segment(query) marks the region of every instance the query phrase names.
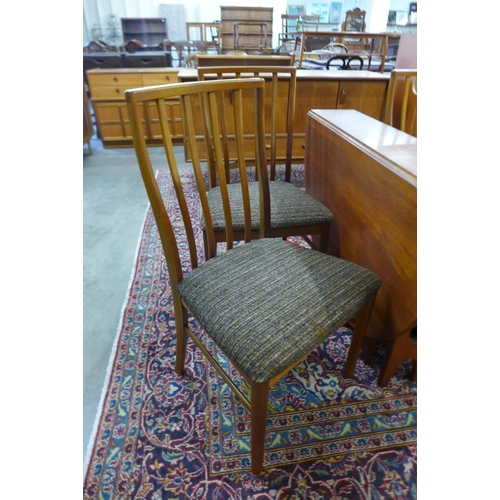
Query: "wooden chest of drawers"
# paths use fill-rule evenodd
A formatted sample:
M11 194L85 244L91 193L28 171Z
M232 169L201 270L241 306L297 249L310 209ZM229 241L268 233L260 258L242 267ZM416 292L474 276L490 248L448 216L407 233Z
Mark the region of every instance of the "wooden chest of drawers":
M99 138L103 141L104 147L128 147L132 146L132 140L124 94L125 90L134 88L175 83L179 81L177 74L180 68L165 68L127 69L120 68L116 69L94 69L87 72L89 87L96 120ZM144 109L144 124L148 145L161 144L157 117L159 112L151 107ZM182 143L182 125L180 107L177 99L166 102L169 119L174 140Z

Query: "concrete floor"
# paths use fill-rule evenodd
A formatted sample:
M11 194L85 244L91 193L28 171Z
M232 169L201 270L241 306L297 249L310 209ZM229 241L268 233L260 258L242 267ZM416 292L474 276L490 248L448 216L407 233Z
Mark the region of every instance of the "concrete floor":
M94 136L91 142L93 154L89 155L87 145L83 145L83 240L84 244L83 295L83 455L84 463L101 397L110 358L130 280L140 231L149 204L140 174L133 148L104 149L101 141ZM163 148L150 148L155 171L164 159ZM176 153L179 163L184 161L183 146L176 146Z

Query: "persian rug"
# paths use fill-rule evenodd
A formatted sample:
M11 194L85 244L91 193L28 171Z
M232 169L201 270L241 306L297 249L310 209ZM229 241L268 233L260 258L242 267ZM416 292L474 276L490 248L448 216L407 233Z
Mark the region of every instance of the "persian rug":
M176 339L168 277L157 229L152 213L148 209L138 245L137 256L103 396L84 482L84 499L120 499L204 499L416 499L416 430L417 426L416 385L408 380L410 361L402 365L384 389L375 384L384 352L379 348L370 367L358 359L354 379L344 379L342 373L351 339L351 331L343 327L271 389L268 410L264 474L257 478L250 473L249 414L192 342L188 341L185 376L180 376L174 371ZM158 170L158 181L166 203L175 212L177 204L168 170ZM191 169L182 169L182 180L190 194L188 203L196 221L200 218ZM227 370L233 373L243 390L248 390L229 362L206 338L208 346ZM174 218L180 246L187 253L180 216ZM303 185L303 167L295 165L292 181ZM199 233L199 251L201 255L201 237ZM197 328L201 339L205 334Z

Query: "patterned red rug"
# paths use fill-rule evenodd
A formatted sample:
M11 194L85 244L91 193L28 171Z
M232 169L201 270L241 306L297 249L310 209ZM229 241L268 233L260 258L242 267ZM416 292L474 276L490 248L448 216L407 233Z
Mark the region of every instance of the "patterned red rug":
M249 415L194 345L188 341L186 376L179 376L174 372L175 334L168 279L154 218L148 210L139 244L137 258L112 361L84 484L84 499L323 499L416 499L416 385L408 381L409 365L402 365L384 390L376 385L382 351L377 352L372 367L358 361L354 379L344 379L341 374L351 339L350 329L341 329L271 389L268 416L264 475L256 478L249 473ZM169 173L160 169L158 178L166 203L172 207L177 206ZM182 175L187 187L191 186L191 208L196 212L197 202L190 169L184 169ZM303 170L295 168L293 182L303 183ZM216 354L229 371L235 371L221 354ZM179 221L179 238L182 242L182 229Z

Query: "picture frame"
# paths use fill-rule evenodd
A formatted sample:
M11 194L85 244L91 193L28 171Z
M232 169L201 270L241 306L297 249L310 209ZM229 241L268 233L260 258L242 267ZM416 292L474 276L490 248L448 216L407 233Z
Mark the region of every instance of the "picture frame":
M340 24L342 21L342 11L343 3L341 2L333 2L331 3L330 14L330 23L333 24Z
M388 18L387 25L394 26L396 25L396 15L397 11L393 10L390 10L388 16Z
M329 3L323 2L312 2L307 4L306 5L306 15L320 15L320 23L329 23Z
M399 26L405 26L408 22L408 14L404 11L396 11L396 25Z
M287 15L298 15L300 16L304 14L304 5L287 5Z

